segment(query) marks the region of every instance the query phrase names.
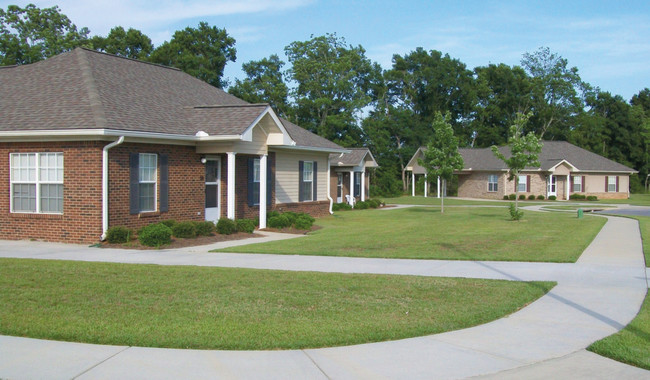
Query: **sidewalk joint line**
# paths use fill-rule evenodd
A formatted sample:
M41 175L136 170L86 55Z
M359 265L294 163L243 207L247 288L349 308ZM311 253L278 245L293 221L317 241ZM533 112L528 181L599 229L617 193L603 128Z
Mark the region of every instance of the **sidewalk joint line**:
M316 362L303 348L301 351L302 352L303 352L316 367L326 378L331 380L331 379L325 372Z
M131 348L131 346L128 346L103 360L90 367L72 378L72 379L76 379L85 374L96 368L100 365Z

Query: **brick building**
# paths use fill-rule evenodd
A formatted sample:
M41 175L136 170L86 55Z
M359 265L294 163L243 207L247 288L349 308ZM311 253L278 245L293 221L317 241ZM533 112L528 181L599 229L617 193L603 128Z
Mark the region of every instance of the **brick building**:
M176 69L79 48L33 64L0 68L0 179L5 185L0 186L0 239L32 239L84 243L98 242L109 226L139 227L166 219L187 220L216 220L220 218L258 218L263 229L267 210L305 211L315 215L327 215L331 201L329 194L329 154L342 154L348 150L278 117L267 104L250 104Z
M338 153L330 155L331 176L330 181L330 194L336 203L345 203L352 204L356 201L364 201L370 197L370 171L367 169L373 169L379 166L368 148L349 148L349 152L345 153Z

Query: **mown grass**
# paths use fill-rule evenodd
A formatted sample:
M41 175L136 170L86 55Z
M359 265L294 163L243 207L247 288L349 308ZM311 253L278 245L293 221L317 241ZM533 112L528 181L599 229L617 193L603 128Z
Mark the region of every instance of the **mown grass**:
M414 196L416 197L406 196L394 197L389 197L381 198L384 203L389 204L401 204L420 205L441 206L441 199L434 196L432 197ZM507 201L491 200L473 200L459 199L455 197L445 197L444 202L445 206L470 205L487 205L508 207ZM521 201L521 204L536 204L534 201Z
M58 340L117 345L206 349L250 350L267 349L295 349L356 344L413 337L469 327L503 317L525 306L547 292L554 283L440 278L411 276L319 273L182 266L166 266L15 259L0 259L0 334Z
M592 344L588 349L593 352L627 364L650 370L650 296L647 295L639 313L632 322L619 332Z
M650 194L630 194L630 199L603 199L598 201L599 203L612 204L626 204L642 206L650 206Z
M317 220L317 224L323 227L303 238L278 242L261 243L224 249L220 251L237 252L337 256L418 259L484 260L550 262L575 262L605 223L605 218L587 216L579 220L574 213L544 213L525 211L524 220L518 222L509 220L509 212L504 208L449 208L442 214L437 208L414 207L394 210L371 210L339 212L333 216Z

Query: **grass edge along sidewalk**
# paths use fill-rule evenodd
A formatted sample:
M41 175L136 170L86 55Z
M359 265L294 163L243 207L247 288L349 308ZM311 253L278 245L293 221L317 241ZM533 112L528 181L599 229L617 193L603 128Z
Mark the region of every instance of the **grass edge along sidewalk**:
M511 314L545 294L555 285L550 282L527 282L393 275L347 274L183 266L166 266L0 258L0 334L45 339L101 344L155 347L238 350L295 349L349 345L422 336L479 325Z

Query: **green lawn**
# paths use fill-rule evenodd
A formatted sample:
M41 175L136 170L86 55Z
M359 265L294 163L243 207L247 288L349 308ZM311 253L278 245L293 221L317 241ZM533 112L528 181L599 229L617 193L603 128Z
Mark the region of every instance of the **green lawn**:
M338 212L334 216L318 219L317 224L325 228L312 232L305 238L227 248L221 251L238 252L392 258L474 260L574 262L593 239L605 223L605 218L588 216L579 220L574 213L545 213L525 211L524 220L518 222L510 221L508 212L505 208L461 207L446 209L443 215L438 208L415 207L395 210L371 210Z
M650 296L646 295L645 300L639 313L633 321L622 330L615 334L594 343L588 347L588 350L615 360L650 370Z
M642 206L650 206L650 194L630 194L630 199L606 199L600 200L596 203L615 204L628 204Z
M383 275L339 274L182 266L167 266L14 259L0 259L0 334L58 340L117 345L210 349L255 350L262 349L294 349L356 344L420 336L469 327L500 318L525 306L547 292L555 284L547 282L524 282Z
M441 202L441 198L432 197L414 196L416 197L406 196L399 196L401 197L385 198L381 198L384 203L389 204L401 204L424 205L440 206ZM507 207L508 205L506 201L479 200L469 200L459 199L455 197L445 197L444 204L452 206L461 205L490 205ZM522 204L538 204L535 202L521 201Z

